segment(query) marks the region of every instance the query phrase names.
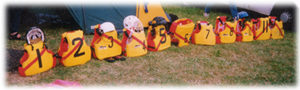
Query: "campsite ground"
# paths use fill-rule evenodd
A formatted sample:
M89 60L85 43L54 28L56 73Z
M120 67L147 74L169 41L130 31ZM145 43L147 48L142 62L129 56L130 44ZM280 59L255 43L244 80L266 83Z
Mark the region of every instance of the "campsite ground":
M57 79L76 81L83 85L93 86L98 85L179 85L253 85L257 86L264 85L296 85L296 58L295 54L296 46L295 40L296 34L293 32L286 32L284 40L270 40L246 42L238 42L231 44L221 44L213 46L193 45L194 44L180 48L173 46L163 51L157 52L150 52L144 56L133 58L129 58L125 61L119 61L111 63L94 59L83 65L71 67L65 67L59 64L54 68L46 72L28 77L21 77L15 67L6 72L6 84L9 86L16 86L31 85L35 86L50 83ZM209 18L207 19L203 17L203 8L172 6L167 6L165 7L166 12L175 14L182 18L184 17L192 19L195 23L198 20L206 20L213 24L216 16L221 15L229 16L231 14L227 13L217 12L212 10ZM7 58L7 67L17 66L18 60L22 56L23 45L26 41L10 40L6 40ZM60 35L67 30L65 29L51 29L43 28L47 39L46 43L49 49L57 53L60 41ZM93 35L85 35L86 42L90 45Z

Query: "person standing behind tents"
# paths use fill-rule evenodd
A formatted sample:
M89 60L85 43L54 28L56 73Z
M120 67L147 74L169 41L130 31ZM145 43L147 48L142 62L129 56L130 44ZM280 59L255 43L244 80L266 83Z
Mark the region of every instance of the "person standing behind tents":
M238 11L236 5L234 4L230 4L229 6L231 14L233 18L233 19L237 19L237 15ZM209 17L210 9L212 5L213 4L206 4L204 11L204 16L208 18Z
M21 14L22 16L23 9L19 8L12 8L8 10L9 16L8 14L9 20L9 39L14 40L21 40L22 38L21 34L18 33L19 28L21 19Z

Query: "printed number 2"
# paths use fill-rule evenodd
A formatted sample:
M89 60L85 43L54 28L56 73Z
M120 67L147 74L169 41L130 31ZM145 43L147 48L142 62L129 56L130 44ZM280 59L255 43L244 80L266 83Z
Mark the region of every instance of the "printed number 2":
M207 39L210 32L210 30L208 29L205 30L208 32L206 36L206 40Z
M76 38L72 40L72 45L74 45L76 40L77 42L79 39L80 43L79 41L80 45L79 48L77 50L74 55L74 57L76 57L81 56L85 54L85 52L79 53L79 51L80 51L83 44L83 40L80 38Z

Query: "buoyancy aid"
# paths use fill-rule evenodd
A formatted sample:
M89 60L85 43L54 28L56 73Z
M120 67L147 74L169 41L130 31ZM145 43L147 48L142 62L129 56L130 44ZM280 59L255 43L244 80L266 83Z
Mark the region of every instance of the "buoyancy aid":
M35 44L27 45L29 44L24 44L24 48L25 50L24 54L20 60L21 67L19 67L19 74L22 76L29 76L37 74L43 72L47 71L52 68L56 65L56 59L52 56L54 55L52 51L48 50L42 41L39 42Z
M177 43L179 47L180 47L184 46L189 45L189 40L191 36L192 31L193 33L194 27L195 25L191 19L183 18L181 19L179 19L173 22L170 28L171 36L170 34L171 38L171 42L176 43Z
M158 51L166 49L170 47L171 45L171 39L169 35L168 33L167 35L167 31L165 26L167 23L167 21L162 17L155 17L152 22L151 20L149 23L147 38L148 46L148 50L153 51Z
M205 21L198 21L197 24L196 28L192 33L191 40L193 44L211 45L215 45L216 41L216 37L213 31L213 26L207 22Z
M282 21L280 21L276 20L276 17L274 16L270 16L270 23L271 37L273 39L283 39L284 37L284 32L283 25Z
M226 16L218 16L216 20L216 27L214 31L216 35L216 42L217 44L224 43L234 43L236 39L236 31L235 33L236 23L238 22L226 22Z
M124 49L122 50L126 52L125 53L124 55L128 57L134 57L141 56L147 54L147 42L145 36L144 31L136 32L132 32L126 29L123 29L123 37L122 41L123 47Z
M124 55L125 56L130 57L134 57L141 56L147 54L147 41L145 36L144 29L142 22L135 16L134 15L130 15L126 17L125 18L123 22L124 26L123 32L122 45L122 51Z
M253 36L252 27L252 23L248 22L250 21L245 21L244 17L243 19L239 19L237 25L236 30L237 36L236 41L240 41L245 42L253 41Z
M267 16L266 18L262 18L254 19L250 20L252 21L252 27L254 34L254 40L266 40L270 39L271 35L271 32L269 26L269 19Z
M122 51L121 41L118 39L117 30L116 32L115 28L112 23L108 22L104 22L104 23L96 25L93 29L94 29L94 34L93 41L92 39L91 45L93 52L93 56L100 60L102 60L109 57L113 57L116 56L121 55ZM110 28L111 27L113 28Z
M32 28L31 30L27 32L26 37L27 35L27 43L24 44L24 53L20 60L20 62L21 66L18 69L20 75L23 76L29 76L37 74L43 72L47 71L52 68L55 67L56 63L56 58L52 56L54 55L52 51L48 50L46 45L44 43L44 35L42 31L38 28Z
M61 63L65 66L72 66L84 64L90 60L91 58L91 49L86 43L84 39L83 32L82 30L75 30L77 31L72 31L63 33L62 36L60 46L58 51L58 55L61 57L60 62Z

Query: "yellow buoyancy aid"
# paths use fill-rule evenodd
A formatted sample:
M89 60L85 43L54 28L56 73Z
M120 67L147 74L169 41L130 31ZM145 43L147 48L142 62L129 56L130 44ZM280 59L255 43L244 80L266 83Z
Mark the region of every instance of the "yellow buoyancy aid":
M163 19L165 18L159 17L158 17L154 18L154 19L149 26L148 30L147 39L148 46L148 50L153 51L158 51L166 49L170 47L171 45L171 39L169 35L168 33L167 35L167 31L165 25L167 22Z
M248 22L250 21L245 21L244 26L244 28L241 28L241 33L242 37L241 41L244 42L246 42L253 41L253 37L254 35L252 31L252 27L251 29L252 25L252 23Z
M191 36L192 31L193 33L194 27L195 25L191 19L183 18L181 19L179 19L173 22L170 28L170 32L172 33L171 36L171 40L172 38L171 42L176 43L178 43L179 48L180 47L184 46L189 45L189 40Z
M267 17L265 18L258 18L257 20L253 19L252 20L252 25L253 25L252 27L254 32L255 32L254 36L254 40L266 40L270 39L271 35L271 32L269 26L269 18Z
M22 76L29 76L34 75L39 73L44 72L50 69L56 65L56 59L52 56L54 55L52 51L48 50L42 41L40 41L34 44L24 44L24 48L25 50L24 54L20 60L21 67L18 68L19 74Z
M141 56L147 54L147 43L144 31L142 30L138 32L134 32L134 31L132 32L128 30L125 27L123 33L124 33L122 41L123 51L125 50L125 56L130 57L134 57Z
M115 30L103 33L100 36L96 29L95 28L94 34L94 37L92 42L91 45L91 46L94 50L94 54L97 59L102 60L106 58L112 57L116 56L121 55L122 51L121 41L118 38L117 31ZM99 26L99 27L95 27L100 29L100 24L96 25Z
M282 21L280 21L276 20L276 17L272 16L270 16L270 22L271 20L270 24L271 36L272 39L283 39L284 35L284 32L283 25Z
M205 21L198 21L197 24L196 29L193 31L191 39L192 43L196 44L209 45L215 45L216 43L216 37L213 31L213 26L207 22Z
M61 63L65 66L72 66L84 64L90 60L91 58L91 50L89 46L88 46L84 40L83 31L79 30L75 30L77 31L66 32L62 34L62 37L60 45L58 52L59 56L61 56L61 58L60 63Z
M217 44L224 43L234 43L236 39L236 33L235 31L237 22L226 22L226 18L228 17L225 16L218 16L216 19L216 27L214 31L216 35L216 42Z
M234 31L235 27L236 29L236 23L238 22L232 22L234 23L230 22L226 22L225 25L226 29L225 27L224 31L220 32L220 39L222 43L234 43L236 39L235 29Z

